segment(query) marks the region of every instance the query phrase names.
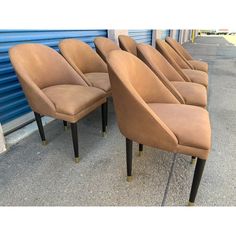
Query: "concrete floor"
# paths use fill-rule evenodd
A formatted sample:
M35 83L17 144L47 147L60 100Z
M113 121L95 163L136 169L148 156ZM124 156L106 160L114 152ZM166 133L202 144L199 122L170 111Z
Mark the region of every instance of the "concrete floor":
M107 138L102 138L100 131L101 127L100 110L94 112L79 122L79 140L81 161L78 165L74 163L70 131L64 132L61 121L53 121L45 127L46 136L49 142L48 146L42 146L37 131L10 148L6 153L0 156L0 205L5 206L144 206L159 206L163 203L167 206L183 206L187 205L194 170L194 166L190 164L190 157L178 154L174 163L172 176L167 187L167 184L173 162L173 154L144 146L144 153L142 157L137 156L138 145L134 144L134 157L133 170L134 178L131 183L126 182L125 147L125 140L120 133L116 124L112 101L109 103L109 124ZM195 44L188 43L184 45L195 58L201 58L209 63L209 108L212 128L212 150L207 162L196 200L196 206L236 206L236 91L236 47L232 45L222 37L198 37Z

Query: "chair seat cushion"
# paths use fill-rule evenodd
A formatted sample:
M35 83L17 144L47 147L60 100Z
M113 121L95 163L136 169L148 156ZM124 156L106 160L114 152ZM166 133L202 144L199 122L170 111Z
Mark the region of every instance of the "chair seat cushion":
M102 90L92 87L83 86L77 85L55 85L57 86L52 86L45 88L42 90L55 106L56 110L56 112L69 115L74 115L93 105L94 103L105 96L105 94Z
M205 87L201 85L196 83L186 82L173 81L171 82L178 91L183 97L185 101L186 104L191 105L200 106L205 108L207 105L207 91Z
M174 104L152 103L148 103L149 106L157 115L169 128L173 132L177 138L180 145L201 149L208 150L210 149L211 141L211 131L209 117L208 112L204 109L200 107L188 105L180 104Z
M187 69L182 69L183 72L189 77L192 82L204 85L207 89L208 85L208 74L205 72L197 70Z
M106 92L110 92L111 90L111 86L109 78L109 74L107 73L98 72L94 73L88 73L84 74L89 81L91 82L92 86L103 90Z
M208 64L206 62L198 60L188 60L188 61L194 68L194 69L202 71L207 73L208 71Z

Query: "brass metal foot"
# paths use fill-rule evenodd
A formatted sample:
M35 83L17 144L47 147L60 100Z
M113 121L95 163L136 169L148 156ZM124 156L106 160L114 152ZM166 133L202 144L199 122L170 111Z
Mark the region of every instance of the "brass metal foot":
M189 200L188 205L189 206L194 206L195 205L194 202L190 202Z
M131 182L133 178L133 176L127 176L127 182Z
M194 160L192 157L191 162L191 163L193 166L196 162L196 157Z
M68 130L68 126L64 126L64 131L67 131Z
M80 159L79 157L75 157L75 162L78 163L79 163Z
M107 133L106 131L104 132L102 132L103 137L106 137Z
M48 144L47 140L43 140L45 141L42 141L42 145L44 145L44 146Z
M144 151L139 151L139 152L138 156L142 156L143 152Z

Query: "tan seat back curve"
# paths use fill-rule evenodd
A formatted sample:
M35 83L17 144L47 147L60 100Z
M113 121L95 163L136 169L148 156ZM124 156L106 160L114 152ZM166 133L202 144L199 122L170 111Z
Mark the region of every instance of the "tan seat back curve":
M173 150L176 146L178 141L173 133L169 129L149 107L146 103L153 103L157 102L164 103L179 103L178 101L147 66L140 60L136 57L127 52L117 50L112 52L111 52L108 58L108 67L113 93L113 97L119 126L121 131L124 136L141 143L152 146L162 148L166 150Z
M137 45L136 41L132 38L126 35L120 35L118 36L119 44L121 49L133 54L133 55L137 56Z
M105 62L107 62L107 58L109 53L114 50L120 50L120 47L117 45L110 39L103 37L98 37L96 38L95 38L94 42L96 49L97 52Z
M84 75L84 74L88 73L99 72L109 73L108 72L106 64L98 54L87 44L77 39L64 39L66 40L62 40L59 44L60 51L62 54L70 64L85 81L90 85L91 85Z

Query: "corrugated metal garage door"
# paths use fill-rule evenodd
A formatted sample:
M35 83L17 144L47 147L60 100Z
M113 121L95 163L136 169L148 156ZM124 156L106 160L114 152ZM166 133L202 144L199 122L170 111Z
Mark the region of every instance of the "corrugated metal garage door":
M54 30L32 31L23 31L19 30L15 31L11 30L1 30L0 33L0 123L5 124L22 116L27 113L31 111L22 90L12 66L9 59L8 50L13 46L17 44L26 43L39 43L44 44L53 48L58 51L58 42L65 38L77 38L87 43L91 46L94 47L93 41L95 37L102 36L107 37L107 30L73 30L69 31L61 30Z
M170 30L162 30L161 39L163 39L163 40L168 36L170 36Z
M129 30L128 32L129 36L131 36L136 42L141 43L145 43L151 45L152 43L152 30Z

